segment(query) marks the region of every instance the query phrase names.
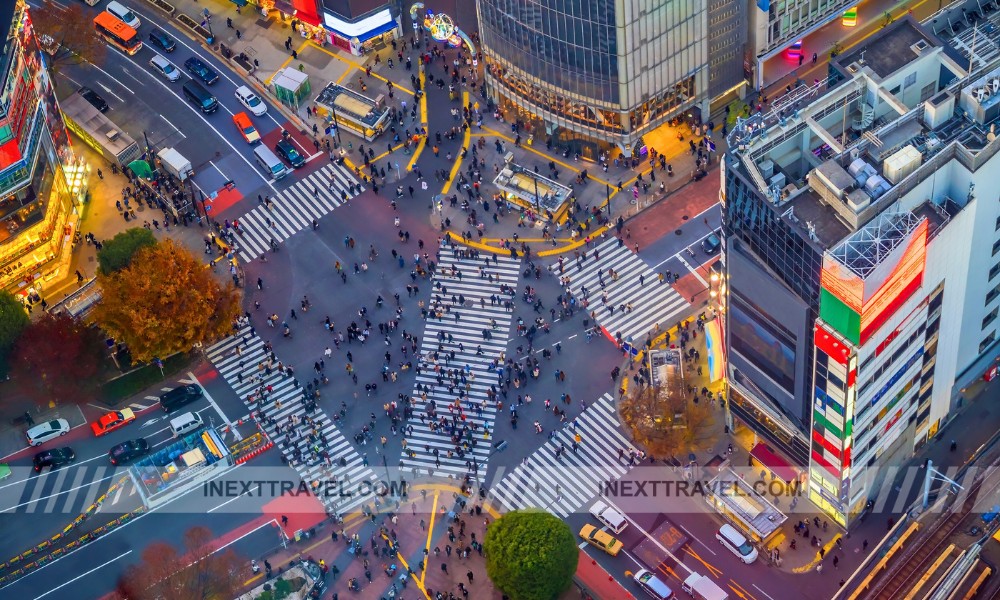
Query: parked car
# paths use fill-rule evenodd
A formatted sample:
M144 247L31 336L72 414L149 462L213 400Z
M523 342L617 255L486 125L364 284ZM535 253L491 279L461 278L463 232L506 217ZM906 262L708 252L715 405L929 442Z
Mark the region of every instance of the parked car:
M75 453L70 447L62 447L43 451L36 454L33 458L33 467L35 472L40 472L42 468L47 466L54 469L65 464L69 464L75 460Z
M109 457L111 464L116 465L124 464L145 455L149 452L149 444L144 438L132 439L113 446L109 451Z
M176 42L171 37L161 30L154 28L149 33L148 38L151 43L162 50L167 53L173 52L176 48Z
M88 87L84 86L79 89L78 93L82 96L93 106L98 110L103 113L109 109L109 105L107 103L101 96Z
M195 57L191 57L185 61L184 66L192 75L208 85L214 84L219 78L219 74L199 59Z
M59 418L42 423L29 428L26 432L27 443L31 446L38 446L47 441L56 437L66 435L70 430L69 422L65 419Z
M136 419L135 412L128 408L124 408L120 410L108 412L95 422L91 423L91 427L94 435L99 437L130 423Z
M239 102L249 110L256 116L263 116L267 111L267 106L248 86L240 86L235 90L235 95Z
M292 167L297 168L301 167L305 165L305 159L292 144L289 140L281 140L276 144L275 151L277 155L289 163Z

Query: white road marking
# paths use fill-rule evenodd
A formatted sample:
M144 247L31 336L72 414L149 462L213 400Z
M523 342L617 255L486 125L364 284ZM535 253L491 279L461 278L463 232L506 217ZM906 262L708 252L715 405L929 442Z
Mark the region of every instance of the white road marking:
M692 534L682 526L675 523L676 526L680 529L692 540L696 541L706 548L710 552L714 555L717 553L707 544Z
M679 565L684 567L688 571L689 575L695 573L692 568L687 565L680 559L669 551L662 543L643 528L638 525L628 514L616 505L606 496L603 495L600 497L603 502L617 511L637 530L641 532L647 539L651 541L663 552L675 561Z
M175 130L175 132L181 136L183 138L187 137L171 122L162 114L159 114L160 118L162 119Z
M697 278L702 285L708 287L708 282L698 273L696 269L691 266L684 258L678 257L678 259L682 264L685 267Z
M38 600L52 593L72 584L77 581L132 553L134 550L129 550L119 555L96 567L79 575L78 576L63 583L36 597L35 600ZM67 554L62 557L69 556Z
M774 600L774 598L768 594L758 586L756 584L752 584L755 588L763 594L763 595L772 600Z
M228 425L233 433L236 440L242 440L243 438L241 434L236 429L234 424L225 414L207 391L204 386L198 383L199 387L201 387L204 395L210 404L220 416L222 420L222 422ZM192 372L188 372L188 376L193 379L197 379Z
M237 496L226 501L206 511L207 513L211 513L224 506L239 499L250 492L243 492Z
M229 180L228 176L212 161L210 159L209 164L217 171L227 180Z

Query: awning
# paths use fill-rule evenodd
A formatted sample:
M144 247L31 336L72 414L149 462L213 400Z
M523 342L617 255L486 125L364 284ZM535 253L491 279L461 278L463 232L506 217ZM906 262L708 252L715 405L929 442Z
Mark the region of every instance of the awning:
M326 28L340 37L350 40L356 37L361 43L378 35L396 28L396 22L392 17L391 11L387 8L370 16L355 22L345 21L328 12L323 12L323 23Z
M285 14L290 15L294 15L296 10L292 3L285 0L274 0L273 8Z
M232 3L240 7L246 6L248 4L248 0L230 0Z
M148 180L152 180L153 176L153 172L149 164L144 160L136 160L131 162L128 166L137 177Z
M798 479L798 472L782 458L775 453L769 446L764 443L758 443L750 452L750 456L761 464L768 470L785 482L791 482Z
M321 26L321 20L316 13L316 4L314 0L293 0L292 4L295 8L295 17L299 20L311 26L316 27Z

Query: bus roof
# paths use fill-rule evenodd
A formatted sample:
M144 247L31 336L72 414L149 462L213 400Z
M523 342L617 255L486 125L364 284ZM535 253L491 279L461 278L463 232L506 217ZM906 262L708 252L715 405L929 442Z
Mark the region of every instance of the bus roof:
M125 39L129 39L136 36L137 32L125 23L107 11L101 11L94 20L94 23L103 27L108 30Z

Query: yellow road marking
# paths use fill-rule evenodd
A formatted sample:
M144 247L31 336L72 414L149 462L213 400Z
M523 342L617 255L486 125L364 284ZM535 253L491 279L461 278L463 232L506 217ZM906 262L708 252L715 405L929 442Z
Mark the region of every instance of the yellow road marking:
M422 93L420 103L421 123L425 130L424 135L421 135L412 157L407 166L407 172L412 171L413 168L425 146L429 132L426 130L428 121L427 116L427 98L426 93ZM425 76L424 69L421 67L419 78L421 90L425 90Z
M425 548L427 560L424 560L424 564L419 581L421 585L424 583L427 568L427 564L429 561L429 554L431 546L435 519L436 517L438 500L440 495L440 491L435 491L428 525L427 526L427 539Z
M525 145L519 146L528 151L536 154L548 161L552 161L576 174L585 169L572 165L562 161L560 159L547 155L531 146ZM489 133L507 141L513 145L514 139L505 134L485 126L481 128ZM588 173L589 179L598 183L610 185L604 180Z
M366 68L359 63L353 60L345 58L338 53L332 51L309 40L305 43L345 63L362 72L366 72ZM402 85L392 82L394 90L398 90L413 96L414 92ZM373 71L371 76L387 83L389 80Z
M441 192L442 196L448 193L457 174L461 166L462 155L459 151L455 156L455 161L452 167L448 181L445 182ZM468 150L471 138L471 127L467 127L463 135L462 148ZM462 106L464 112L464 107L468 105L469 97L467 90L462 92Z

